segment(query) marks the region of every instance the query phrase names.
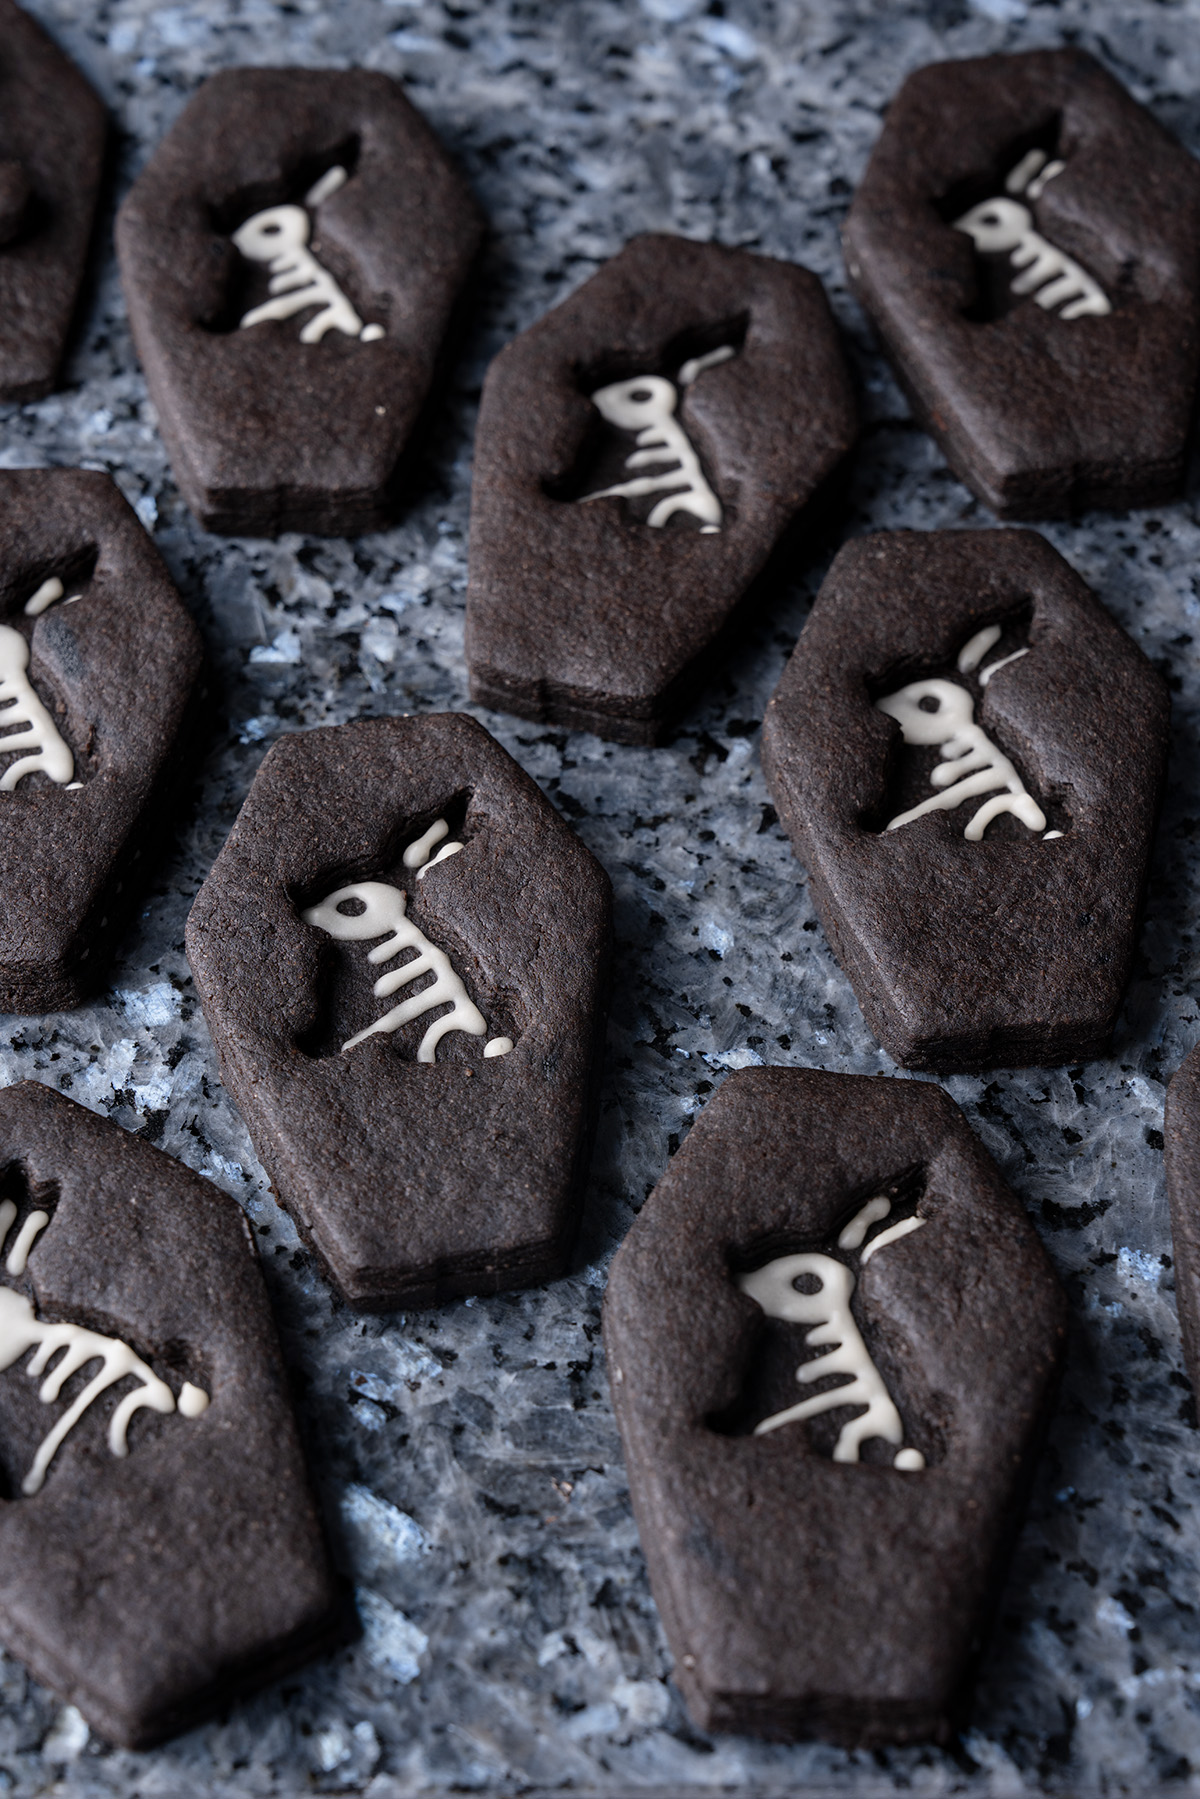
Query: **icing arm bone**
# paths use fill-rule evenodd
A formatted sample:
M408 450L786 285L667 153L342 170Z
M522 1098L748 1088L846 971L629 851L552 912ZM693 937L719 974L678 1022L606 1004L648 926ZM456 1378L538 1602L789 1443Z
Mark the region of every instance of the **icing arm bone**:
M37 1237L50 1221L49 1214L39 1209L29 1213L3 1264L8 1274L18 1278L25 1273L27 1261ZM7 1199L0 1203L0 1248L6 1239L17 1214L17 1209L12 1200Z
M1017 196L1024 195L1031 201L1036 202L1049 181L1064 170L1066 163L1060 159L1049 160L1046 152L1034 148L1025 154L1010 172L1005 181L1005 192Z
M403 862L406 869L416 870L418 880L422 880L431 869L462 850L464 846L460 841L442 842L449 834L449 827L444 819L437 819L425 833L406 848L403 855ZM431 853L436 845L441 845L436 854Z

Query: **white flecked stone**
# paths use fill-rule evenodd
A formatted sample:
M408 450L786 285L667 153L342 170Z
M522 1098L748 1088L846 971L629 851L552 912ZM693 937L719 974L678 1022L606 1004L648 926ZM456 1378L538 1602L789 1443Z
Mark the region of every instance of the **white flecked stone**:
M111 245L102 244L91 306L58 395L3 413L3 467L77 462L111 470L153 534L206 635L225 707L202 787L98 1001L70 1015L5 1022L0 1080L42 1079L144 1134L230 1191L251 1216L303 1400L303 1424L331 1517L352 1494L338 1552L364 1599L366 1637L161 1750L130 1756L86 1740L53 1697L0 1657L0 1786L16 1797L247 1799L324 1789L397 1799L452 1790L675 1794L686 1789L865 1795L1181 1792L1200 1779L1200 1445L1179 1348L1160 1153L1163 1083L1199 1035L1197 951L1200 528L1195 471L1186 502L1124 519L1097 515L1046 532L1173 682L1177 733L1139 963L1113 1058L1082 1068L946 1081L1038 1225L1074 1297L1077 1329L1063 1395L962 1743L874 1756L702 1736L683 1717L645 1576L606 1390L598 1327L605 1264L700 1104L729 1069L766 1062L890 1073L816 924L803 875L775 821L757 759L758 724L833 547L804 566L667 749L630 749L480 714L573 822L615 881L618 958L600 1135L575 1275L545 1290L392 1319L354 1318L335 1302L270 1195L242 1124L224 1095L182 951L184 917L268 746L281 734L362 714L463 707L462 617L472 428L488 359L639 229L670 229L803 261L826 279L863 385L866 429L851 493L847 530L990 523L911 418L844 283L837 231L888 100L906 73L931 59L1076 41L1095 52L1196 152L1200 147L1200 0L904 0L573 0L295 0L287 8L261 0L25 0L99 86L120 125L122 192L203 76L232 63L360 64L400 75L473 181L494 225L480 303L432 445L426 485L401 526L363 541L231 541L202 535L179 502L132 350Z

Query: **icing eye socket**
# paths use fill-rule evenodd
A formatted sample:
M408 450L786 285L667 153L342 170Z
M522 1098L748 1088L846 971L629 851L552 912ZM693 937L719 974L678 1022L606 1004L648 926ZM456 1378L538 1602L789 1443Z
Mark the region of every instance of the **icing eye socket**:
M639 388L631 393L629 397L631 401L636 404L644 404L648 402L654 397L650 390Z
M822 1291L824 1284L818 1275L810 1272L798 1274L790 1284L796 1292L806 1295L814 1295Z
M918 703L919 709L928 713L937 713L941 708L941 702L939 697L934 695L927 695L922 697Z
M270 223L262 227L262 235L266 237L280 235L282 227L277 223Z
M352 896L339 902L336 909L339 914L348 917L354 917L361 916L366 910L366 904L361 898Z

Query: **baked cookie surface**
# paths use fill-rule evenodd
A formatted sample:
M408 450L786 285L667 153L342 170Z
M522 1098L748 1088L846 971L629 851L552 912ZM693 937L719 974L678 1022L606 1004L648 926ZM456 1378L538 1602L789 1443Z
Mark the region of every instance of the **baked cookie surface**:
M1054 1387L1066 1324L1066 1301L1030 1223L951 1100L934 1085L766 1067L732 1074L700 1115L613 1260L603 1320L612 1392L652 1588L675 1658L675 1677L700 1728L861 1744L948 1739L961 1710Z
M0 1009L28 1014L71 1007L103 978L106 955L139 894L141 866L183 774L203 658L200 637L152 543L114 483L103 473L71 469L0 470L0 721L0 861L7 873L0 887Z
M1035 532L884 532L846 544L833 564L766 714L763 765L782 820L806 868L821 921L872 1030L901 1065L940 1072L1085 1060L1105 1052L1126 986L1166 760L1169 702L1162 678L1056 551Z
M248 1226L234 1202L180 1163L46 1087L30 1082L0 1092L0 1254L0 1463L7 1501L0 1509L0 1634L6 1646L110 1740L138 1748L177 1732L243 1689L275 1676L339 1635L335 1592L308 1484L267 1299Z
M104 106L80 70L63 54L28 13L9 0L0 0L0 309L0 400L26 402L50 393L55 384L83 278L103 169L107 126Z
M787 528L796 523L851 449L857 432L856 409L838 334L819 279L796 265L677 237L649 234L636 238L568 299L504 349L488 370L479 419L472 501L466 650L473 698L482 704L631 743L656 743L712 664L714 648Z
M479 209L425 121L390 77L369 71L287 69L227 69L207 80L156 152L120 209L116 236L132 328L179 487L202 524L211 531L273 536L290 529L351 535L383 526L396 512L398 465L428 394L449 318L482 234Z
M1179 143L1091 56L1073 47L939 63L912 74L894 100L844 228L847 271L927 429L934 435L956 474L1000 517L1057 517L1083 508L1149 506L1182 494L1186 447L1200 364L1200 169Z
M279 1195L349 1301L368 1307L412 1306L546 1280L561 1272L575 1235L579 1195L590 1148L607 991L611 901L608 877L538 789L485 730L463 714L368 720L286 738L271 751L188 920L187 951L227 1083Z

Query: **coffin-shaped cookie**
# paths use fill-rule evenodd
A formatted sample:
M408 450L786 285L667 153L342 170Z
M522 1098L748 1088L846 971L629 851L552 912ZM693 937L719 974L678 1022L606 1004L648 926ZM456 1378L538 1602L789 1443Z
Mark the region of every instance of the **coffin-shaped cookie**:
M136 183L118 218L117 241L133 333L181 492L209 530L267 536L292 530L346 534L377 528L394 516L398 466L433 379L435 360L481 234L479 210L428 126L390 77L362 70L244 69L221 71L201 87Z
M1150 505L1182 492L1185 453L1200 361L1200 167L1086 52L1064 49L936 64L911 75L894 101L845 226L846 262L852 285L877 326L921 420L936 438L955 472L1000 516L1054 517L1080 507Z
M105 153L106 121L103 105L84 77L29 16L10 0L0 2L0 401L30 401L51 391L56 379L85 268Z
M577 292L500 353L486 377L477 433L472 505L466 648L473 698L492 707L638 744L657 742L712 658L715 644L786 528L795 522L853 445L855 406L836 330L819 279L795 265L676 237L638 237Z
M1167 1089L1164 1127L1166 1175L1174 1253L1177 1304L1184 1356L1194 1390L1200 1393L1200 1050L1193 1049L1170 1081Z
M976 1657L1047 1411L1065 1326L1065 1299L1025 1215L950 1099L934 1085L776 1068L733 1074L703 1111L615 1257L603 1311L610 1382L652 1587L675 1659L675 1676L699 1725L789 1738L813 1734L851 1743L947 1739Z
M885 534L854 540L837 555L763 725L763 763L779 814L809 872L813 901L870 1026L891 1055L905 1066L942 1071L1083 1060L1105 1053L1127 980L1166 756L1169 702L1162 679L1060 556L1037 533L1010 531Z
M0 1478L0 1641L109 1739L138 1748L182 1728L247 1684L258 1684L332 1640L339 1628L335 1595L287 1395L287 1386L249 1228L234 1202L181 1164L46 1087L27 1082L0 1093Z
M111 479L93 471L51 469L0 471L0 722L0 862L5 872L0 899L0 1010L37 1013L75 1005L103 977L105 954L139 892L138 871L149 835L163 820L166 802L174 795L193 716L190 707L203 659L200 638L151 542Z
M606 997L611 898L607 876L534 784L485 730L464 714L366 720L285 738L267 756L188 921L187 951L227 1084L279 1195L351 1304L373 1307L410 1306L546 1280L561 1272L572 1243L591 1141Z

